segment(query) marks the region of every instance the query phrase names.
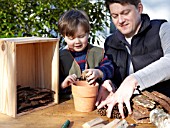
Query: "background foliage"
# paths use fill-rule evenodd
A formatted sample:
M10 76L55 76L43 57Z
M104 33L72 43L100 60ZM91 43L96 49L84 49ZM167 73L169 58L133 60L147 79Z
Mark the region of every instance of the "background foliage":
M60 16L67 10L74 8L85 10L89 16L92 29L91 30L90 36L93 37L91 41L92 43L97 38L96 33L98 31L103 31L104 27L104 26L108 26L108 25L105 19L106 15L106 11L104 8L104 3L99 1L95 3L91 3L87 0L0 0L0 38L15 37L33 36L48 37L58 37L58 33L57 22ZM97 39L99 44L100 39Z

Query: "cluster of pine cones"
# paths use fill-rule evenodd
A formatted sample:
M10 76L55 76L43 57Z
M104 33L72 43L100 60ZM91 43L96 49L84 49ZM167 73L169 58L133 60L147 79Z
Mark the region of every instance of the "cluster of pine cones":
M117 104L113 107L112 111L111 118L121 119L121 116L118 109L118 104ZM104 107L97 110L97 112L98 114L102 116L106 116L106 113L107 107ZM127 108L126 108L124 104L123 110L126 117L128 114Z

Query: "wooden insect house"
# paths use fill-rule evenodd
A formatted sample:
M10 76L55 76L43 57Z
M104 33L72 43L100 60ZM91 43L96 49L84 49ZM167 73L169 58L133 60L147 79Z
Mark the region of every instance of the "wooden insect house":
M38 109L47 107L58 103L58 67L59 61L58 57L59 49L58 39L54 38L32 37L20 37L16 38L1 38L0 41L0 112L9 116L14 117L27 113L29 113Z

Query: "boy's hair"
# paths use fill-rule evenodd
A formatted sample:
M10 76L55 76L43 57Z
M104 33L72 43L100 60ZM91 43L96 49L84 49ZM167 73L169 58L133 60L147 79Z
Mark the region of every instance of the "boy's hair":
M90 29L89 18L85 12L81 10L77 10L73 9L71 10L70 10L64 13L60 18L58 22L58 28L61 35L62 33L62 36L71 36L71 37L75 36L75 34L77 31L78 25L81 25L84 29L85 32L88 33L90 32Z
M141 1L142 0L105 0L105 2L107 9L109 9L109 5L113 3L119 3L123 5L126 4L130 4L135 6L136 8L138 5Z

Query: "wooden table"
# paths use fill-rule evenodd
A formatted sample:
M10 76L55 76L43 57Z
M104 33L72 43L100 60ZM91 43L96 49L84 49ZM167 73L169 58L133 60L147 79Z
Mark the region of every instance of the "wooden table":
M95 118L100 117L107 121L109 121L109 122L113 120L114 119L109 119L105 116L99 116L101 115L97 114L97 110L95 110L92 112L86 113L78 112L74 110L73 100L69 100L64 102L63 102L56 106L57 108L58 106L56 114L57 113L62 115L60 116L59 120L62 122L63 122L68 119L69 120L71 121L70 128L81 128L82 124L84 124L84 123L89 121ZM138 124L136 128L157 128L152 124ZM126 119L128 123L136 123L129 117L126 118ZM63 119L63 114L65 115L64 120ZM60 125L59 123L58 125Z
M73 100L66 100L68 101L63 101L58 104L47 108L42 110L35 111L31 113L17 117L18 118L13 118L6 115L0 114L0 128L61 128L62 124L67 120L70 120L71 124L70 124L69 128L82 128L82 124L98 117L100 117L109 122L113 120L114 119L109 119L106 117L105 117L98 115L96 110L92 112L86 113L78 112L74 110ZM154 125L150 124L137 124L139 125L135 128L156 128ZM134 123L134 121L128 117L125 119L129 122L127 123Z

